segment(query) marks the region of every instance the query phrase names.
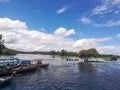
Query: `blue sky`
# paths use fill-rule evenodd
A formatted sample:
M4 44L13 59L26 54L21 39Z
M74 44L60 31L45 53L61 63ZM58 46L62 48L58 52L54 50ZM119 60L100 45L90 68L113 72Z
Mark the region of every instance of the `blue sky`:
M6 45L11 48L15 47L13 48L20 50L20 46L24 46L28 49L21 49L24 50L32 51L37 50L57 50L66 49L72 51L78 51L82 49L96 48L100 53L116 54L120 55L120 0L61 0L51 0L53 1L47 0L0 0L0 22L5 25L3 29L3 25L0 25L1 30L0 28L1 33L6 40ZM17 39L10 36L14 33L17 37L21 37L24 40L27 42L17 41ZM55 42L52 42L55 37L57 41L59 41L57 45ZM33 43L27 41L37 40L35 39L39 40L33 44ZM34 35L35 38L28 36L28 33L33 33L29 35ZM46 39L48 35L51 35L49 40ZM17 28L14 26L19 26L23 28ZM41 33L45 35L40 37ZM26 42L29 44L25 46ZM41 40L46 41L43 43ZM19 23L16 23L17 19ZM13 42L14 40L14 43L10 43L8 42ZM14 45L17 44L16 48ZM67 45L62 45L62 44L66 44ZM70 48L66 47L70 46ZM8 23L9 21L9 24L5 24ZM35 33L31 32L34 31ZM46 44L45 42L49 43ZM21 33L22 30L22 35ZM7 39L9 38L10 40ZM37 44L40 43L42 44Z

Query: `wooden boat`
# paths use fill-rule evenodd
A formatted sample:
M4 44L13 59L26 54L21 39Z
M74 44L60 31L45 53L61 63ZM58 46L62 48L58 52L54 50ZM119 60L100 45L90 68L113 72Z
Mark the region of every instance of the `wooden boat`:
M31 72L37 70L37 67L36 66L33 66L29 67L23 67L15 68L13 69L13 73L19 74L20 73L24 73Z
M23 73L35 71L37 68L37 66L33 65L32 65L30 60L21 60L19 66L19 67L12 69L14 75L15 74Z
M0 76L4 76L11 75L12 74L12 70L8 71L0 71Z
M66 61L80 61L80 59L78 58L66 58Z
M0 80L0 85L2 85L8 83L12 80L12 77L1 77Z
M9 66L11 67L7 68L7 64L6 66L0 68L0 76L4 76L11 75L13 71L11 70L18 67L20 66L14 66L16 65L12 66Z
M4 59L0 59L1 63L0 68L0 76L5 76L13 74L12 73L12 69L20 66L17 65L18 61L18 59L16 62L14 58L10 58L6 59L2 58Z
M42 63L42 59L41 59L34 60L38 63L34 64L38 67L46 67L50 64L46 63L47 64Z
M38 64L35 66L40 67L46 67L50 64Z

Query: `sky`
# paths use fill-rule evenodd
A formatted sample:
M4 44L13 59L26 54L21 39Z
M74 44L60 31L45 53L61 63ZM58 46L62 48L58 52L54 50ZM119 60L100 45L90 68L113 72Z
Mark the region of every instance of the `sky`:
M80 50L93 48L97 49L99 53L104 54L111 54L120 55L120 0L51 0L53 1L47 0L0 0L0 34L2 34L5 41L5 45L9 48L22 51L44 51L59 50L66 49L64 50L79 52Z

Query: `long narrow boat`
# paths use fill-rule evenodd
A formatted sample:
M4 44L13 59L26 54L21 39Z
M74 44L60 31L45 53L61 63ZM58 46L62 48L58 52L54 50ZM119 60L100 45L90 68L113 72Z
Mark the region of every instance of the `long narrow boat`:
M8 71L0 71L0 76L4 76L11 75L12 74L12 70Z
M35 62L37 62L35 65L38 67L46 67L50 64L46 63L42 63L42 59L35 59Z
M20 62L19 67L12 69L13 73L14 75L14 73L17 74L22 73L31 72L37 70L37 66L33 65L32 65L30 60L20 60Z
M20 66L17 65L19 61L17 59L11 58L3 58L1 59L0 60L0 76L4 76L11 75L13 71L12 70L12 69Z
M37 70L37 67L36 66L33 66L29 67L24 67L14 68L13 70L13 74L15 71L16 74L23 73L31 72Z
M12 74L13 70L12 69L19 67L18 65L10 66L8 67L10 68L7 68L7 64L6 66L0 68L0 76L7 76Z
M46 67L50 64L38 64L35 66L40 67Z
M12 77L1 77L0 80L0 85L2 85L8 83L12 80Z

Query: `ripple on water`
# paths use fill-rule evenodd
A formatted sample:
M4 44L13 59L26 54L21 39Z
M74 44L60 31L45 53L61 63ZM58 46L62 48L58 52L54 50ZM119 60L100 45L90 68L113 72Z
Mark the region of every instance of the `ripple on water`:
M118 62L100 63L83 63L83 64L76 62L68 62L64 60L60 60L56 61L55 60L49 60L51 61L46 61L44 62L49 62L53 63L49 65L48 68L44 69L40 68L35 72L28 73L26 74L20 75L14 79L13 79L12 83L5 87L1 88L0 89L1 90L120 90L120 86L119 88L120 82L120 76L119 78L120 72L119 73L120 67L120 63Z

